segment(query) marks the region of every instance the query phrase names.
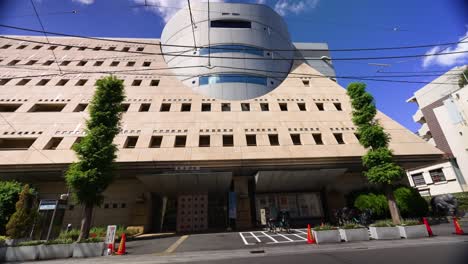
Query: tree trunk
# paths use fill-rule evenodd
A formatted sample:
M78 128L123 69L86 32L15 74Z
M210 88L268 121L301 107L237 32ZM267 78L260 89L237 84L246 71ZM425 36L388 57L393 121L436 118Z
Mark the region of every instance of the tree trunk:
M385 191L388 202L388 204L389 208L393 223L397 225L401 224L401 219L400 212L397 206L395 198L393 192L392 186L387 184L387 185L384 186Z
M91 226L92 213L93 209L93 205L91 204L85 204L84 213L81 223L80 236L79 234L78 241L80 241L86 239L89 237L89 233Z

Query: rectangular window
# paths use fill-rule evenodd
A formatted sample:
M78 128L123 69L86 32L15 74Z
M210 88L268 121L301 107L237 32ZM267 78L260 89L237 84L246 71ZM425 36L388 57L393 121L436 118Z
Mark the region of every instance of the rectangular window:
M223 147L230 147L234 146L234 140L233 135L223 135L222 137L223 143Z
M104 61L96 61L93 66L102 66L102 65Z
M215 21L211 21L211 27L214 28L251 28L251 23L250 21L238 20L213 20Z
M78 104L76 108L72 111L75 112L81 112L85 111L86 107L87 109L88 104L83 103L79 103L81 104Z
M116 47L109 47L108 49L109 51L113 51L116 50Z
M15 85L24 86L25 85L31 81L31 79L22 79Z
M62 66L66 66L70 64L72 62L68 60L66 61L62 61L60 65Z
M261 111L269 111L269 107L268 103L260 103Z
M190 112L191 110L191 104L189 103L183 103L181 106L181 112Z
M97 46L93 48L93 51L97 51L101 50L101 47L99 46Z
M246 135L246 138L247 146L256 146L257 144L256 139L256 135Z
M316 103L316 105L319 111L324 111L324 104L322 103Z
M47 84L50 80L51 79L42 79L35 85L39 86L43 86Z
M125 47L123 48L122 49L123 52L128 52L130 49L130 47Z
M0 104L0 112L15 112L21 105L22 104Z
M425 181L422 173L417 173L419 174L415 174L411 175L413 181L415 185L416 186L425 185L426 183Z
M200 135L199 138L199 147L210 147L210 136L208 135Z
M66 104L36 104L31 107L28 112L60 112L65 108Z
M50 50L54 50L58 47L56 46L51 46L47 49Z
M44 66L48 66L52 65L54 61L52 60L48 60L43 63Z
M300 111L306 111L307 109L306 108L306 104L304 103L298 103L298 107Z
M312 135L316 145L322 145L324 144L322 139L322 135L319 133L316 133L312 134Z
M135 79L137 80L133 80L132 85L133 86L140 86L142 82L142 80L141 80Z
M174 147L178 148L183 147L187 146L186 145L186 136L182 135L179 135L175 137L175 140Z
M137 51L143 51L144 49L144 47L137 47Z
M120 62L118 61L115 61L111 62L110 66L113 67L114 67L118 66Z
M287 103L279 103L280 110L283 111L288 111Z
M135 61L130 61L128 62L127 62L126 66L129 67L133 67L135 65Z
M342 111L341 103L334 103L334 105L337 111Z
M130 106L130 104L121 104L122 108L123 113L124 112L127 112Z
M33 50L38 50L44 46L38 45L37 45L33 47Z
M148 112L150 108L151 104L147 103L144 103L143 105L142 103L139 109L139 112Z
M6 65L11 66L15 65L20 62L20 60L13 60L11 61Z
M9 45L8 44L4 45L0 48L2 49L6 49L11 47L13 45Z
M446 179L442 169L435 169L437 170L433 170L429 171L431 178L433 182L433 183L442 182L446 181Z
M26 150L30 148L33 144L35 142L36 138L0 138L0 151L17 150Z
M8 83L11 79L5 78L4 79L0 79L0 85L4 85Z
M152 63L148 61L144 61L146 62L143 62L142 66L145 67L149 67L151 64Z
M221 105L221 109L223 112L226 111L231 111L231 104L229 103L222 103Z
M302 145L300 137L300 134L290 134L291 139L294 145Z
M76 144L78 144L82 141L83 137L77 137L71 147L72 150L73 148Z
M125 142L124 147L125 148L131 148L131 149L135 148L138 140L138 136L131 136L127 137L127 138Z
M27 62L26 65L33 65L37 63L39 61L37 60L31 60Z
M250 111L250 104L248 103L241 103L241 107L242 111Z
M211 104L209 103L202 103L201 107L201 111L204 112L212 111L211 110Z
M79 47L78 49L79 51L83 51L86 50L86 47Z
M279 139L277 134L270 134L268 135L269 141L271 146L277 146L281 145L279 143Z
M163 103L162 105L161 103L160 112L169 112L171 107L171 104L167 103Z
M62 141L63 139L63 137L52 137L49 141L44 148L44 150L55 150Z
M77 81L75 85L76 86L84 86L87 82L89 80L85 79L81 79Z
M16 48L18 49L24 49L28 46L26 45L21 45Z
M335 133L333 134L338 144L345 144L344 140L343 139L343 135L340 133Z
M72 46L66 46L62 49L65 50L71 50L72 48Z
M161 146L163 137L161 136L152 136L150 142L149 148L160 148Z
M158 86L159 84L159 80L151 80L150 85L151 86Z
M304 86L306 87L310 87L310 83L309 80L302 80Z
M63 86L67 84L69 80L70 79L62 79L58 81L56 85L57 86Z
M82 60L78 62L77 65L78 66L84 66L88 63L86 62L88 61Z

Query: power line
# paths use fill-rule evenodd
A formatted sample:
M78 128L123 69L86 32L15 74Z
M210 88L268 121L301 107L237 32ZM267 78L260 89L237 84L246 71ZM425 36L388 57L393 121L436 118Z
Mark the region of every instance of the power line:
M2 27L24 31L39 33L46 33L50 35L54 35L61 36L87 39L121 43L130 44L148 45L165 46L169 47L194 48L194 46L186 45L167 44L133 41L117 39L111 39L71 34L54 32L37 30L29 28L20 27L2 24L0 24L0 27ZM338 52L361 51L368 51L389 50L410 49L423 48L452 45L463 43L468 43L468 41L459 41L455 42L450 42L435 44L429 44L409 46L388 47L366 48L357 48L335 49L300 49L300 51L323 51ZM298 51L298 49L266 49L272 51ZM224 49L228 50L231 48L218 48L215 46L208 48L213 49ZM234 50L240 50L238 49L231 49ZM246 50L250 50L247 47Z

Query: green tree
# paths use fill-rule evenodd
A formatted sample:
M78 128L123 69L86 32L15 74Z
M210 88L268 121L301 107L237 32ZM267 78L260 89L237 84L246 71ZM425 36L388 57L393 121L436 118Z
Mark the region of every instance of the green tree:
M6 226L6 234L12 238L24 238L29 236L36 216L36 211L33 207L33 196L29 187L26 183L23 187L18 200L16 203L16 210L10 218Z
M464 70L460 75L458 83L459 87L462 88L466 85L468 84L468 68Z
M90 116L86 123L86 136L78 143L72 147L78 157L78 161L70 165L66 173L66 181L73 194L74 199L80 204L84 205L84 214L81 223L80 235L78 241L88 238L90 229L93 207L101 205L103 198L102 194L113 180L115 168L115 162L117 148L113 141L115 136L119 133L121 116L123 111L122 102L125 99L123 81L118 79L114 76L110 76L97 81L97 87L91 103L89 112Z
M23 186L20 182L14 181L0 181L0 235L5 235L5 227L12 214L15 212L15 205L18 200L20 194L22 190ZM31 192L32 195L32 189Z
M350 97L353 110L352 122L356 125L360 144L368 150L366 154L362 157L363 166L367 169L364 173L370 183L380 184L383 188L388 201L388 205L392 219L394 224L400 224L401 220L400 213L394 197L392 185L401 179L404 174L404 170L398 165L393 162L393 157L392 152L388 147L390 136L384 130L375 118L377 111L374 99L372 95L366 91L366 85L363 83L351 83L347 89L347 93Z

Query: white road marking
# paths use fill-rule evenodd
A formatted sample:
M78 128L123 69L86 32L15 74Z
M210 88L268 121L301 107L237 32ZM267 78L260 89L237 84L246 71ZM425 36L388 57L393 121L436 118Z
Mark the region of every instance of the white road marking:
M307 241L307 239L302 237L297 234L292 234L300 238L304 241Z
M276 240L272 237L264 232L261 232L270 239L275 242L279 242Z
M239 233L245 245L254 245L249 243L248 243L244 237L242 233Z
M238 232L244 244L249 246L256 245L256 243L275 244L291 243L307 241L307 239L301 235L307 235L307 229L292 229L293 233L285 234L278 233L274 233L268 234L270 233L262 231L244 232ZM254 243L248 242L253 240L257 241ZM283 239L278 240L278 237L280 237Z
M289 241L293 242L294 240L291 239L285 236L286 235L278 234Z
M250 232L250 233L258 242L262 242L261 241L257 236L255 236L253 232Z

